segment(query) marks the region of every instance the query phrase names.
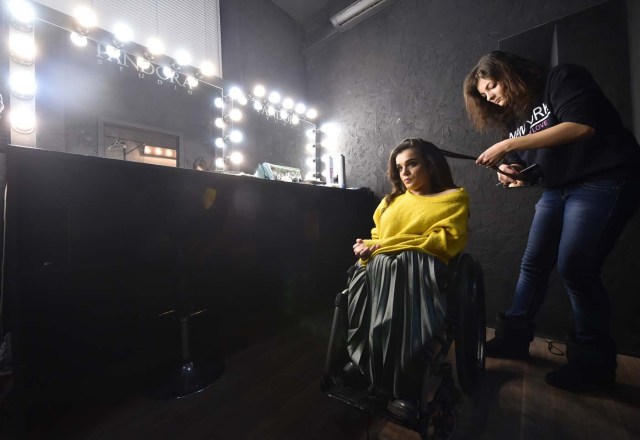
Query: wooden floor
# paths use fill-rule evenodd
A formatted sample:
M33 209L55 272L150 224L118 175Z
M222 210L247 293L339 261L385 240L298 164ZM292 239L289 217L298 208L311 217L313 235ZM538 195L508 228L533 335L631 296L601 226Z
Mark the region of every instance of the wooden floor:
M28 433L16 434L7 428L6 413L0 431L0 438L121 440L132 439L158 440L169 439L418 439L417 434L382 420L374 419L322 394L319 387L326 347L326 332L314 323L281 334L227 359L225 374L202 393L178 400L166 401L152 400L134 389L41 409L28 416ZM472 397L464 396L456 406L459 422L456 439L544 439L640 439L640 359L620 355L616 390L608 394L576 395L552 388L544 383L544 373L566 360L549 352L545 341L535 340L532 349L533 359L528 362L487 359L485 381Z

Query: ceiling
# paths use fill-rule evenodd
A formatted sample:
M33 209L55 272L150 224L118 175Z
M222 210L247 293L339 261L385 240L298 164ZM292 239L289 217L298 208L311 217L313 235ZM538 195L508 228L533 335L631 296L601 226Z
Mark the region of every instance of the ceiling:
M270 0L283 10L297 22L306 28L324 18L329 19L329 6L336 3L335 0Z

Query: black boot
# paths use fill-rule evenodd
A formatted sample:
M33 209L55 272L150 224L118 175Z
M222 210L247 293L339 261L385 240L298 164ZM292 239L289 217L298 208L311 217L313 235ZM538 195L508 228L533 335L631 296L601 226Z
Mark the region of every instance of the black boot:
M485 344L485 353L487 357L503 358L510 359L527 359L529 356L529 343L533 340L535 325L532 321L519 318L508 318L504 313L500 312L497 317L497 324L494 338Z
M575 334L571 333L568 338L566 352L568 364L546 374L545 379L547 383L555 387L564 389L572 392L576 392L612 387L615 382L616 357L617 351L615 343L608 337L603 337L591 342L581 342L576 339Z

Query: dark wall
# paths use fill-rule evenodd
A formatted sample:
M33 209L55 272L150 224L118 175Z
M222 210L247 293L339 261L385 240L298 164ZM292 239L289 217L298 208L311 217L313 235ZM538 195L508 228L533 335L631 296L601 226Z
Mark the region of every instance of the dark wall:
M447 2L428 2L417 0L406 0L378 14L349 31L336 36L308 52L308 77L310 97L316 100L321 114L329 114L344 127L340 139L340 147L345 155L350 186L368 186L380 195L389 190L385 175L386 160L392 147L405 137L425 137L441 147L476 156L499 139L497 132L479 136L470 126L466 117L461 89L464 77L480 56L498 47L498 41L548 22L602 3L598 0L587 0L531 2L493 1L489 3L466 0ZM510 304L535 202L539 196L539 189L504 190L495 186L495 175L467 161L450 160L457 183L467 188L471 196L471 240L467 249L481 260L485 271L489 325L494 324L495 313ZM627 242L637 239L640 221L636 220L608 262L604 276L612 296L618 319L614 329L622 350L640 353L639 324L635 318L640 306L630 293L634 291L632 274L640 269L640 262ZM568 299L556 276L538 321L540 335L561 337L572 328Z
M626 0L628 21L627 25L629 30L629 48L631 71L632 78L640 78L640 2L630 0ZM634 112L633 111L634 129L636 137L640 137L640 86L639 81L631 81L631 88Z
M270 0L221 0L220 5L221 11L223 74L226 80L235 82L240 86L250 90L257 83L261 83L268 89L274 89L290 94L293 98L304 99L306 94L306 83L305 60L301 52L304 36L304 29Z

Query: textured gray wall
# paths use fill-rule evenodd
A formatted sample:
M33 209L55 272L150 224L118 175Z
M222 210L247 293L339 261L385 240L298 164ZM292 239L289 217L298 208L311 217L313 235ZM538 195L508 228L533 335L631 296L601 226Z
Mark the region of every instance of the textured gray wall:
M318 102L321 113L339 122L343 128L340 143L347 162L347 177L349 186L368 186L381 196L389 189L385 175L386 160L392 147L405 137L422 137L445 148L475 156L499 139L497 132L479 136L470 126L465 114L461 88L464 77L480 56L497 48L499 40L601 3L597 0L543 1L536 2L504 0L483 1L469 0L442 1L405 0L344 33L331 39L308 53L308 80L310 97ZM539 189L496 189L494 173L479 168L469 161L450 160L458 184L466 187L471 195L471 238L468 250L480 260L485 270L488 320L492 324L496 312L509 306ZM640 269L640 263L628 243L637 242L639 228L638 219L616 249L606 267L605 280L610 289L618 318L614 330L623 351L640 352L640 326L634 318L639 310L638 300L633 298L632 274ZM548 297L538 319L539 336L561 337L572 329L569 301L555 274Z

